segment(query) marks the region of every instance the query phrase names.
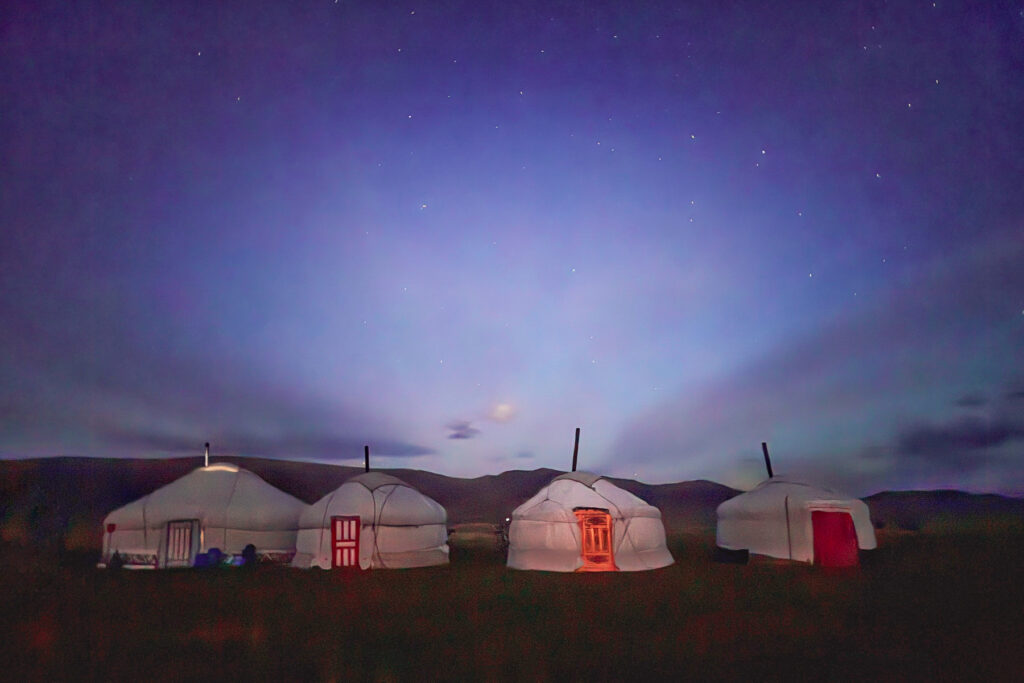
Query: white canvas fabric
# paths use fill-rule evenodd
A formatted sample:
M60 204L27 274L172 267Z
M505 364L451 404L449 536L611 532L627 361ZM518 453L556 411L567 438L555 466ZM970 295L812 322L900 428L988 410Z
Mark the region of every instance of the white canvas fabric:
M241 554L246 545L253 544L259 554L288 561L294 552L299 517L306 506L302 501L272 486L253 473L232 464L216 463L207 467L202 467L136 501L111 512L104 520L103 561L108 561L115 552L130 560L130 564L166 566L168 523L194 520L191 556L215 548L226 554Z
M557 476L535 495L513 511L509 532L508 567L519 569L573 572L583 566L581 532L574 512L575 508L593 508L607 510L612 517L612 548L615 565L622 571L649 570L671 565L674 561L666 546L666 538L660 511L639 498L595 474L584 472L571 472Z
M754 554L805 562L814 562L812 515L813 510L842 511L851 514L860 550L876 549L876 540L867 505L862 501L831 490L813 486L784 476L776 476L761 483L752 490L725 501L717 507L717 546L731 550L746 550Z
M318 567L328 569L332 567L332 543L331 518L335 516L360 516L359 564L362 569L379 568L409 568L447 564L449 560L449 547L447 543L447 512L441 505L397 478L383 473L369 472L352 477L340 487L306 508L301 516L293 566L303 568Z

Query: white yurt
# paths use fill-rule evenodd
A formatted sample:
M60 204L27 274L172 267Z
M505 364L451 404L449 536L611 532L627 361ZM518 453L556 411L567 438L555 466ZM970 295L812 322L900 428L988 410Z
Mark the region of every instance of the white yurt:
M380 472L366 472L350 479L341 486L305 509L301 516L293 566L301 568L409 568L448 564L449 548L447 542L447 512L441 505L397 478Z
M556 477L535 495L513 511L509 531L508 567L519 569L568 572L581 571L643 571L671 565L674 561L666 546L666 537L659 510L600 476L582 471L573 471Z
M261 560L289 562L294 553L299 517L306 506L302 501L272 486L255 474L233 464L216 463L195 470L146 496L110 513L104 520L103 563L109 563L116 552L121 563L130 568L190 567L195 564L197 554L216 548L224 555L241 555L246 546L252 544Z
M726 551L745 551L755 554L828 566L850 566L858 563L858 550L876 549L876 540L867 505L861 500L780 475L771 477L749 491L724 502L717 507L717 546Z

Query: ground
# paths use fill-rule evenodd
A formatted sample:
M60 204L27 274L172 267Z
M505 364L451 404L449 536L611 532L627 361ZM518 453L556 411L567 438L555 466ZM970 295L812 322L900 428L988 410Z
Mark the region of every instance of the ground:
M346 574L275 567L246 570L139 572L95 570L87 557L67 555L58 563L35 562L27 549L5 545L0 598L1 657L7 680L189 680L233 679L280 680L461 680L788 679L951 679L1018 680L1024 661L1019 623L1024 603L1024 533L1013 525L966 531L879 531L880 548L856 571L825 571L813 566L757 561L742 566L711 562L712 535L692 535L669 539L677 564L655 572L571 575L506 570L485 529L478 525L453 534L452 564L448 567Z

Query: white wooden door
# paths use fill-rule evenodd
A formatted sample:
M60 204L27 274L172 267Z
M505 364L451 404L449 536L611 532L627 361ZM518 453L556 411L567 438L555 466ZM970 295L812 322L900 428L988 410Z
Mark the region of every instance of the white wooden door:
M194 531L198 525L196 520L171 521L167 525L165 567L189 567L193 565L194 559Z

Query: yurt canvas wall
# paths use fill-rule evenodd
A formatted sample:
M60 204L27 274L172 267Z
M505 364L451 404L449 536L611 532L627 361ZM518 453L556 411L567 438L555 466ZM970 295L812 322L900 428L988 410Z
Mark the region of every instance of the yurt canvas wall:
M778 476L766 480L750 491L723 502L717 509L717 546L727 550L746 550L750 553L791 560L836 566L856 564L856 551L874 549L876 541L867 506L863 501L826 489Z
M302 501L272 486L253 473L232 464L217 463L198 469L142 498L112 512L104 519L103 562L109 562L116 552L127 567L158 568L193 566L196 554L215 548L228 555L240 555L248 544L254 545L259 556L276 561L289 561L294 553L299 517L306 506Z
M570 472L557 477L534 496L513 511L509 532L508 566L517 569L569 572L580 571L637 571L654 569L670 565L674 561L666 546L666 538L660 511L639 498L597 475L584 472Z
M302 568L407 568L446 564L449 558L447 539L447 513L441 505L395 477L377 472L370 472L356 476L306 509L301 516L294 566Z

